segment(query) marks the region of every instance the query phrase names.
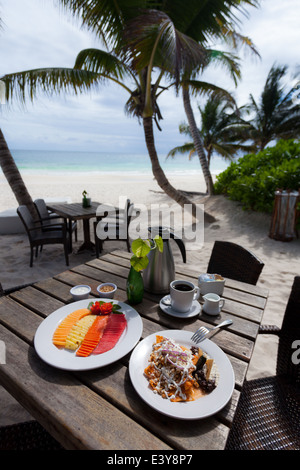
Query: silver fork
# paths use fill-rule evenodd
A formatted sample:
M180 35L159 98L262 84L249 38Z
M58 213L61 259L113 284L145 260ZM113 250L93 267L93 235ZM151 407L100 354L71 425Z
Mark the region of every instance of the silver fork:
M216 329L224 326L232 324L234 322L230 319L226 319L228 320L225 320L219 324L212 328L208 328L203 326L201 327L192 335L191 340L196 343L198 343L202 341L207 335L207 334Z

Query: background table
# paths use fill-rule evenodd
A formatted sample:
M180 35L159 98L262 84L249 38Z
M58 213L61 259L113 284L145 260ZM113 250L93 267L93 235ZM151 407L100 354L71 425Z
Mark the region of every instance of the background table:
M235 387L232 398L225 408L212 417L193 421L184 421L167 417L150 408L136 393L129 378L128 365L130 354L112 365L90 371L71 373L48 366L37 355L33 347L34 333L43 319L57 309L72 301L69 291L71 286L88 283L92 288L92 296L96 296L96 286L102 282L115 282L118 286L116 300L126 301L126 281L129 270L129 252L116 251L71 269L0 299L0 338L6 345L6 364L0 366L0 382L66 449L163 450L173 450L224 449L244 381L268 295L267 291L254 286L227 279L224 292L225 306L219 318L203 316L183 320L168 316L160 310L158 303L160 297L145 293L143 302L135 307L144 320L142 338L163 329L182 329L194 331L201 325L215 324L226 318L233 318L233 324L214 335L213 341L220 346L230 359L235 373ZM196 281L198 274L196 267L182 264L176 266L176 277Z
M48 209L54 212L62 217L67 219L71 224L72 220L83 220L83 227L84 241L77 251L89 250L94 251L94 244L90 238L90 219L96 217L96 211L100 204L99 202L92 202L90 207L83 207L81 203L50 204L47 204Z

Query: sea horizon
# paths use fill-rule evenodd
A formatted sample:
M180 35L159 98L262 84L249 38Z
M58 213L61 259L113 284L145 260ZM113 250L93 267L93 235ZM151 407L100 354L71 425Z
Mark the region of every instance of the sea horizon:
M72 173L114 174L125 173L135 175L143 173L148 173L152 174L151 162L148 154L134 154L115 152L104 152L53 150L41 150L15 149L10 151L21 173L30 175L39 174L59 174L67 172ZM165 173L169 175L189 174L195 175L202 171L198 157L194 156L190 161L188 155L179 155L173 158L160 155L158 157L161 165ZM215 175L225 170L230 163L218 156L214 156L211 161L211 173Z

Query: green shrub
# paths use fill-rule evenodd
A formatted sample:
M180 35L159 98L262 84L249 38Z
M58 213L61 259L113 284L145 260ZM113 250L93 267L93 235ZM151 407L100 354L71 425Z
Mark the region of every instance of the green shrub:
M300 143L292 140L281 140L273 147L269 147L256 154L249 154L242 157L236 162L231 163L229 167L223 172L217 176L217 180L215 184L215 194L226 194L231 199L241 202L244 209L248 209L266 212L271 212L273 207L275 189L285 189L298 190L300 187Z

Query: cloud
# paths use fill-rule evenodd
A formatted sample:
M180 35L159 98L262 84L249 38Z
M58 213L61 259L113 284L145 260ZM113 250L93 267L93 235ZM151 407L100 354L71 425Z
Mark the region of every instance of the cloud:
M17 106L10 110L3 106L0 115L1 127L11 148L70 149L68 150L82 149L98 151L110 151L113 144L115 151L132 151L137 153L146 151L143 130L136 119L127 117L124 112L124 106L128 97L125 92L114 85L104 85L99 92L80 96L48 97L40 95L33 105L28 104L25 110ZM47 0L10 0L1 4L1 17L4 23L4 28L0 33L0 76L12 72L40 67L63 66L72 67L78 52L86 47L102 47L92 35L79 27L77 21ZM240 32L252 39L261 56L261 61L241 51L242 80L236 89L225 71L213 68L205 74L206 79L233 92L240 106L246 103L251 92L257 98L261 92L269 70L274 63L285 64L292 68L299 63L296 52L297 46L300 42L300 29L298 23L300 15L300 3L293 0L263 0L259 9L248 9L249 17L241 16ZM185 118L181 94L177 97L173 90L162 94L159 100L159 105L164 119L161 122L162 132L155 130L156 146L159 153L165 155L171 148L184 142L184 137L179 134L178 126ZM196 106L199 99L195 99L193 103L196 119L198 119Z

